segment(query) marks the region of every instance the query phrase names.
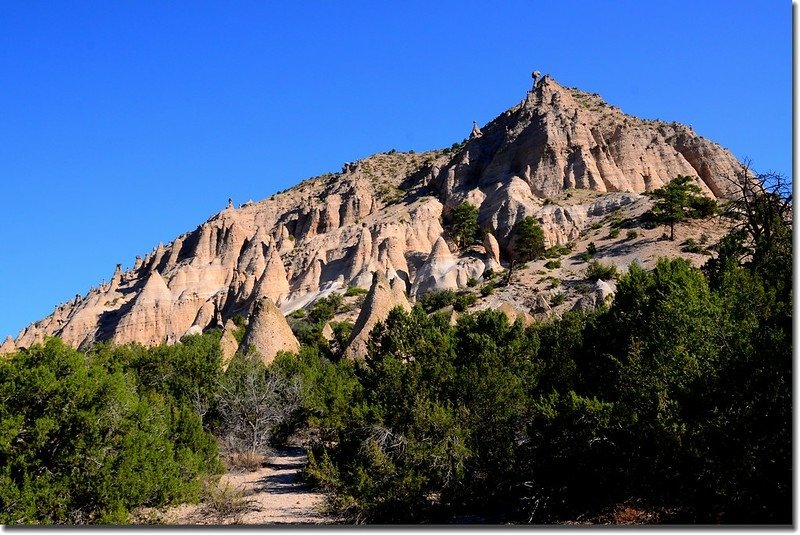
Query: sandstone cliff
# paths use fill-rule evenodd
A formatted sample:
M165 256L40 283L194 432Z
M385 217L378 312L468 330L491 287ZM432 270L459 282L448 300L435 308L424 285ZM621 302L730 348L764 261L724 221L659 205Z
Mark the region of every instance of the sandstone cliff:
M592 223L624 207L636 207L645 201L640 194L661 186L679 174L694 176L706 194L719 197L728 194L726 178L735 175L741 166L728 151L680 124L643 120L628 115L594 95L562 86L546 76L521 102L473 132L469 139L449 149L419 153L384 153L343 165L342 171L312 178L260 202L227 207L193 230L137 259L131 270L116 269L110 280L57 307L51 315L22 330L13 343L5 342L2 350L29 346L53 334L81 348L102 340L151 344L177 341L191 330L221 327L236 314L249 315L265 297L286 315L331 292L343 292L350 286L370 288L375 271L389 276L413 297L432 289L462 289L490 268L498 272L506 261L514 224L527 215L540 219L549 245L579 240ZM479 224L495 232L482 244L460 251L448 241L447 226L451 210L465 200L479 207Z

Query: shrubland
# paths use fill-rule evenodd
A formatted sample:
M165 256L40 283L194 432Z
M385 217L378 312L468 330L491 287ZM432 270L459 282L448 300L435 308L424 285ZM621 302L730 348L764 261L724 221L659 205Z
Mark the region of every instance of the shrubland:
M466 293L442 292L427 294L409 313L397 308L371 331L366 360L354 362L340 358L351 324L333 325L333 343L320 336L323 327L343 305L340 298L326 298L295 323L303 344L298 354L280 354L268 367L254 354L239 354L222 372L218 330L183 339L179 345L154 347L99 345L87 351L75 351L54 338L0 360L0 520L4 523L125 523L133 509L198 499L201 487L222 471L221 454L266 454L269 447L297 436L309 446L307 481L329 492L331 510L347 521L381 523L598 521L623 506L645 511L651 521L685 523L791 523L792 473L791 441L792 295L791 201L788 194L764 181L743 184L743 195L722 209L737 223L701 270L682 259L661 259L651 272L634 265L619 278L613 304L590 312L574 312L526 327L496 311L464 312L452 326L447 315L433 313L446 306L467 309ZM604 266L592 263L590 276Z

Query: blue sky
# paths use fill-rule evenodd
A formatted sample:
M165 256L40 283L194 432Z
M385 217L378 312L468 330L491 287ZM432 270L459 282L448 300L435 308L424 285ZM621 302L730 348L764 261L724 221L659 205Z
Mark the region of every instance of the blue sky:
M117 262L130 267L135 257L196 227L232 199L237 203L262 199L305 178L340 169L341 163L391 149L418 151L446 146L467 136L473 120L483 124L524 97L534 67L564 84L597 93L630 114L691 124L697 132L731 149L738 158L750 158L757 170L791 174L791 4L772 1L557 2L507 1L427 2L3 2L0 17L0 173L3 205L0 215L0 336L16 335L21 327L50 313L56 305L110 277Z

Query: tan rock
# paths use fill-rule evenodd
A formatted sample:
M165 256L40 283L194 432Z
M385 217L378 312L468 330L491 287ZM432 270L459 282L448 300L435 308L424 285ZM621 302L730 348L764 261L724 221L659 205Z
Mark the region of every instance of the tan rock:
M173 296L160 274L156 271L149 273L147 281L140 293L136 296L130 309L117 323L113 336L113 341L118 344L124 344L130 342L138 342L148 346L156 345L168 340L169 335L176 338L171 329L171 319L173 304Z
M254 349L267 364L273 361L278 351L296 352L300 350L300 345L293 333L284 316L270 298L261 298L256 302L242 344L243 351Z
M728 151L679 124L637 119L602 101L601 97L562 86L545 76L519 104L482 126L457 154L445 152L378 154L343 166L342 172L315 177L262 201L224 209L168 245L160 245L130 272L116 272L109 283L92 288L83 298L67 302L18 334L16 347L27 347L49 336L59 336L74 347L85 347L102 340L135 341L149 345L177 339L194 325L203 329L236 311L249 309L257 297L267 296L287 312L350 284L371 288L375 270L394 281L402 281L413 297L432 289L462 289L471 278L479 279L486 267L500 270L500 250L513 248L511 231L521 218L531 215L541 221L547 245L581 240L588 227L619 208L648 203L640 194L659 187L678 174L694 175L705 193L719 197L729 194L726 179L739 172L739 163ZM443 239L442 212L465 201L479 206L479 225L494 229L494 236L484 242L485 255L479 247L454 255ZM399 300L398 282L390 286Z
M367 354L367 342L372 328L378 323L385 320L393 308L399 306L410 312L411 307L404 295L400 296L398 291L393 291L386 277L378 271L373 274L373 282L356 321L351 338L344 353L345 357L354 359L365 358Z
M487 260L486 261L486 268L498 272L503 269L501 264L499 243L492 233L487 232L483 242L486 253Z
M533 317L529 314L510 303L507 302L500 305L496 310L503 313L508 319L509 323L514 323L517 319L521 319L524 325L528 326L534 323Z
M412 287L412 295L416 296L420 296L429 291L433 290L458 289L458 275L457 271L453 269L456 265L456 259L450 251L443 237L439 237L425 263L417 273L415 281Z
M0 347L0 355L10 354L16 351L16 346L14 340L11 336L7 336L7 337L3 343Z
M227 370L228 365L239 348L239 344L234 334L238 327L236 325L232 320L228 320L225 324L220 341L220 346L222 357L222 364L223 370Z

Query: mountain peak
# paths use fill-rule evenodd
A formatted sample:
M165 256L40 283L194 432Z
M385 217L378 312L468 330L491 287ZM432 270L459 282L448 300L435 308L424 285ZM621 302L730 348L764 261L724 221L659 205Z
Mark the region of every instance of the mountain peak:
M684 125L635 118L604 102L599 95L563 86L550 76L534 76L535 84L522 101L480 128L476 123L469 139L448 148L420 153L390 151L343 164L341 171L312 178L269 198L235 207L229 198L226 207L193 230L156 249L127 273L114 272L113 283L92 289L85 297L60 305L54 313L23 330L16 339L16 347L27 347L53 334L78 347L111 338L150 344L179 339L187 330L222 325L236 314L246 312L266 295L285 315L333 292L345 292L349 286L371 287L374 272L391 274L397 288L410 288L414 298L431 289L471 289L487 269L498 270L509 260L514 226L525 216L537 217L544 230L547 245L562 244L581 238L590 226L615 210L648 202L640 195L662 186L677 175L693 176L706 195L725 198L729 191L725 178L737 175L741 166L727 150L698 136ZM465 201L479 208L479 224L495 234L483 244L462 251L447 245L450 211Z

